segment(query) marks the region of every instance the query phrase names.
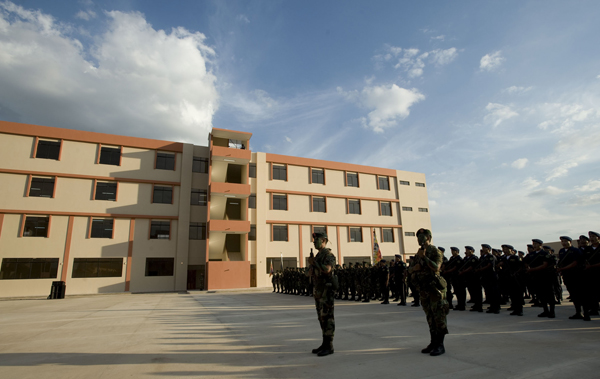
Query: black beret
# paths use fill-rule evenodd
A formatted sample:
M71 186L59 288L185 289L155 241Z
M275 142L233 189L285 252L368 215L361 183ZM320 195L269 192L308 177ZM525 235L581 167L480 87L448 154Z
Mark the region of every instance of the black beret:
M451 251L460 251L459 248L455 247L451 247Z
M600 238L600 234L596 232L592 231L590 231L587 233L591 236L593 235L599 238Z
M531 244L527 244L527 247L532 248L533 248L533 245Z
M526 254L522 251L518 251L518 254L522 254L524 255Z
M572 242L572 238L568 236L560 236L559 239L562 240L566 240Z
M532 242L537 243L541 245L543 244L543 241L539 239L532 239Z
M318 232L320 233L313 233L312 235L313 239L319 238L323 238L328 239L328 237L326 233L322 233Z
M401 255L399 254L395 254L395 257L401 258Z
M580 241L581 239L589 241L590 240L589 237L584 235L580 235L579 237Z
M482 244L481 246L484 248L490 249L490 250L492 249L490 245L488 244Z
M380 260L381 263L385 263L388 262L384 259Z
M445 252L445 248L443 247L438 247L439 250L443 252Z
M465 249L469 250L474 251L474 248L471 246L465 246Z
M430 230L428 229L420 228L416 233L417 238L420 234L424 234L431 238L432 236L432 234Z
M513 246L508 244L505 244L501 246L504 247L505 247L512 250L515 250Z

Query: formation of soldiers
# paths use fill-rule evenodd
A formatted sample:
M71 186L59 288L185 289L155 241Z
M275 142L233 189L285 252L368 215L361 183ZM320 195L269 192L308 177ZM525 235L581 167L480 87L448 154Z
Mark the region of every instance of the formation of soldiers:
M600 233L591 231L586 235L581 235L575 242L568 236L559 237L563 247L558 253L538 239L533 239L531 244L527 245L527 252L519 251L507 244L496 250L487 244L482 244L477 257L473 246L466 246L462 257L458 248L452 246L450 259L445 258L440 273L448 283L447 298L451 309L465 312L468 303L472 305L469 311L499 314L502 305L509 305L510 315L522 316L526 300L533 307L539 307L543 309L539 317L555 318L555 305L564 301L562 290L564 284L569 292L568 299L573 303L575 314L568 318L590 321L590 316L599 315L600 287ZM417 291L412 289L408 273L413 260L408 258L408 264L402 261L401 255L396 255L394 262L381 261L375 265L366 262L337 266L335 271L340 285L336 298L340 300L369 302L378 299L384 304L390 304L390 296L404 306L410 288L413 298L412 306L421 306ZM312 287L305 268L288 268L281 272L275 273L272 280L273 292L312 296ZM471 299L467 302L467 291ZM444 253L444 247L437 247ZM484 304L489 306L484 310Z

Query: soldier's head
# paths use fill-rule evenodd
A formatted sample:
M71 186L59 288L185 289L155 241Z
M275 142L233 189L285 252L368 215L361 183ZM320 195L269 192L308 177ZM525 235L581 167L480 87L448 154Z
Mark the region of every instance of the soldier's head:
M328 237L326 233L320 232L318 233L313 233L312 235L313 237L313 241L315 248L319 250L326 246L326 245L328 241Z
M532 253L534 250L534 248L532 244L528 244L527 247L527 251L528 253Z
M349 268L352 268L353 267L353 263L351 262L349 262L348 265Z
M547 252L552 254L554 253L554 249L552 247L545 245L546 246L542 246L542 249ZM562 240L561 241L562 243Z
M395 254L395 262L397 262L401 261L401 255L399 254Z
M588 236L584 235L580 235L577 241L579 249L580 248L584 248L588 246L589 246L590 240Z
M522 258L525 256L525 253L522 251L518 251L518 255L521 259Z
M600 234L596 232L590 231L588 233L590 241L591 244L596 247L600 244Z
M488 244L482 244L482 252L481 250L482 255L485 255L490 254L490 253L492 249L490 245Z
M532 242L533 247L533 251L537 251L541 250L543 245L543 241L539 239L533 239Z
M456 247L451 247L451 252L452 256L458 256L460 254L460 250Z
M445 252L445 248L443 247L438 247L438 251L439 249L442 253L443 256Z
M432 236L431 231L427 229L421 228L416 232L416 236L418 240L419 245L422 246L427 244L431 242L432 238Z
M513 246L512 245L504 244L505 245L501 245L502 250L505 255L513 255L515 250Z
M465 255L468 257L472 256L474 253L474 248L471 246L465 246Z
M567 236L561 236L560 239L561 244L563 248L567 249L571 247L572 245L572 238L571 238Z

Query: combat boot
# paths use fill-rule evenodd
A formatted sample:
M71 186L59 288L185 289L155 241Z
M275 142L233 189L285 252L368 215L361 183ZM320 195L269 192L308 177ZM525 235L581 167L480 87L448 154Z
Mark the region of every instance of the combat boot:
M325 341L326 337L324 335L323 337L322 344L317 348L312 350L313 355L314 354L317 354L321 352L324 348L325 350Z
M432 351L430 352L430 356L437 356L441 355L445 353L445 348L443 344L445 335L443 334L439 334L441 335L437 335L436 345Z
M436 336L434 332L430 331L430 341L429 345L425 348L421 350L421 353L426 354L428 354L432 352L433 351L436 339Z
M334 350L332 342L333 341L333 337L329 336L324 336L324 348L316 355L321 356L326 356L334 353Z

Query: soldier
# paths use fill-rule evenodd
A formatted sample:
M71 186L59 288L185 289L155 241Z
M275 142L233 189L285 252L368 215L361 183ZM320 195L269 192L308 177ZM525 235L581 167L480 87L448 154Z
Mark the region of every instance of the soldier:
M456 284L456 278L458 273L458 269L462 264L462 259L459 254L459 249L455 247L451 247L451 255L452 255L448 261L444 266L443 276L447 283L447 300L449 304L449 309L454 309L452 302L453 296L452 292L453 288ZM464 309L465 307L464 301L462 305ZM455 292L457 287L454 287ZM460 304L460 300L457 305ZM458 294L457 299L458 301Z
M313 233L314 245L318 252L314 258L309 258L309 264L313 270L314 286L314 296L317 313L323 336L323 343L317 348L312 350L312 353L322 356L334 354L333 341L335 329L334 312L334 298L337 285L333 270L335 266L336 260L330 249L326 247L328 240L326 233Z
M584 278L585 282L585 301L586 305L590 310L589 315L599 315L598 309L600 297L600 234L591 230L588 233L590 245L586 247L584 252L585 258Z
M417 307L421 306L420 301L420 295L413 282L412 276L408 276L407 281L409 283L407 283L413 297L413 302L412 307ZM408 268L408 272L410 272L410 270L415 263L415 261L414 257L410 257L409 260Z
M356 297L355 301L361 301L362 299L363 294L362 279L362 275L364 268L364 261L361 265L361 263L356 263L355 266L355 278L354 276L356 291Z
M500 296L498 288L498 279L495 268L496 266L496 258L491 253L492 247L488 244L482 244L480 263L476 271L479 275L486 296L486 300L490 305L489 309L486 313L500 314Z
M465 246L465 257L462 271L458 274L463 276L472 301L474 304L470 310L470 311L483 312L482 303L482 293L479 278L475 271L479 263L478 257L474 255L474 248L470 246Z
M569 319L582 319L586 321L591 321L588 308L584 307L582 316L582 307L584 299L583 293L584 289L583 271L585 256L579 249L572 246L572 239L567 236L560 236L562 248L559 252L559 258L557 272L562 275L563 279L574 305L576 312L574 315L569 317Z
M535 281L532 280L533 276L528 274L526 277L526 286L531 298L530 304L533 304L532 307L536 307L540 306L537 295L537 287ZM523 261L526 267L529 267L530 262L534 261L537 257L538 253L534 248L533 244L527 244L527 253L523 259Z
M430 344L420 352L434 356L438 356L445 353L444 340L446 334L448 334L446 317L449 311L448 304L446 300L446 284L444 279L440 275L440 271L442 263L442 254L435 246L431 245L432 233L426 229L419 229L416 234L419 242L420 248L414 257L415 263L409 270L413 282L416 288L420 293L420 299L428 322L431 338Z
M395 278L396 294L397 298L395 301L401 300L400 301L397 306L406 306L406 302L407 288L406 284L407 268L406 263L402 259L400 254L395 254Z
M510 301L511 299L511 307L508 309L513 311L509 315L523 316L523 309L524 301L523 297L524 277L524 273L525 267L520 257L515 254L515 248L511 245L502 245L502 249L505 257L503 270L507 270L507 282Z
M389 304L389 271L386 260L381 260L380 263L379 285L380 283L381 294L383 302L380 304Z
M532 239L535 256L531 260L527 272L530 276L530 282L535 284L535 286L539 304L543 307L544 311L537 316L542 317L555 318L555 299L553 289L552 275L554 275L555 257L542 249L543 241L539 239Z
M355 301L356 300L355 295L356 297L356 285L355 280L356 270L353 266L353 262L349 262L348 267L348 279L350 295L351 297L345 300Z
M361 286L363 294L363 301L361 302L370 302L371 290L371 268L369 263L363 262L363 267L361 281Z

